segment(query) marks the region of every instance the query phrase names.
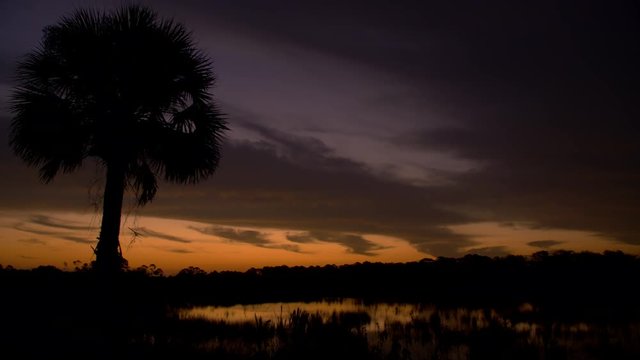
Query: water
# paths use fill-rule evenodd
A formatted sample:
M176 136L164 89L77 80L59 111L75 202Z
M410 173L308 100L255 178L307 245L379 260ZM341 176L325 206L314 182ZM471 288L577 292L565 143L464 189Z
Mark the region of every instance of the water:
M303 302L284 302L226 306L208 306L183 309L178 313L181 319L198 318L214 321L223 321L237 324L241 323L254 322L256 318L275 323L288 320L291 313L297 310L320 316L325 321L329 321L334 314L366 313L370 319L364 326L369 331L379 330L392 323L407 323L420 318L428 319L435 311L435 307L412 304L364 304L353 299L346 299L337 301Z
M587 319L559 320L528 303L509 309L475 308L447 308L424 304L376 303L369 305L351 298L339 301L297 302L225 306L208 306L180 309L178 315L181 320L203 319L214 323L232 326L241 325L274 329L265 341L275 353L289 338L303 323L302 331L307 338L318 332L312 329L313 322L334 330L340 330L366 341L371 352L389 357L394 351L405 358L420 359L424 358L465 359L484 357L531 358L543 359L552 358L605 358L613 353L624 357L630 354L640 354L640 322L633 320L624 322Z

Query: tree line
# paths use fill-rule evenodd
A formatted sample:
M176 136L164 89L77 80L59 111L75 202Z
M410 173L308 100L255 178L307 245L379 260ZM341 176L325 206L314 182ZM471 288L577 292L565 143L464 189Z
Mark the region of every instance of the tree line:
M164 275L163 271L154 265L146 265L123 272L112 284L129 296L140 294L164 303L177 304L226 304L289 301L309 301L323 299L356 298L373 302L427 302L454 305L500 306L528 302L537 304L607 306L637 307L640 297L635 290L635 281L640 273L640 257L620 252L609 251L602 253L562 251L549 252L544 251L528 256L489 257L470 254L460 258L441 257L413 262L399 263L366 262L344 265L304 266L283 266L252 268L246 271L217 271L207 272L197 267L188 267L173 275ZM74 271L63 271L51 266L43 266L30 270L18 270L0 265L0 284L5 288L21 288L27 292L65 289L70 292L87 289L87 285L104 286L103 280L93 268L85 264L76 267Z

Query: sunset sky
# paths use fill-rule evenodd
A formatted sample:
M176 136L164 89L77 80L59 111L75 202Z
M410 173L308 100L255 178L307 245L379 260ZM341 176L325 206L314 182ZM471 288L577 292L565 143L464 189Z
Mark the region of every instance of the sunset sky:
M441 256L528 254L542 250L619 250L640 255L640 69L640 7L634 2L601 2L606 5L552 1L384 1L380 0L276 1L155 0L139 2L151 5L162 17L173 17L191 30L198 44L213 60L218 80L212 92L231 126L220 166L212 178L197 185L180 186L162 183L155 201L141 209L125 202L121 239L124 255L132 266L154 263L170 274L190 265L209 270L242 270L260 266L341 264L368 261L396 262ZM25 268L49 264L73 269L73 261L90 262L100 223L100 200L105 171L90 161L78 173L61 175L48 185L40 184L37 169L27 167L9 150L8 134L11 117L8 107L16 61L39 44L43 29L80 5L111 9L121 1L92 1L0 0L0 264Z

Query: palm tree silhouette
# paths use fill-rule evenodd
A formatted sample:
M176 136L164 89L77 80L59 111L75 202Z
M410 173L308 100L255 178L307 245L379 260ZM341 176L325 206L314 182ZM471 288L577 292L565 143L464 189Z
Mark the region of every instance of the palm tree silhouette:
M215 80L209 58L195 47L191 35L181 23L159 18L155 12L143 6L126 6L112 12L79 9L52 26L46 27L40 47L28 54L18 67L11 108L14 115L11 126L10 143L15 153L29 165L39 167L41 179L47 184L60 172L66 173L77 170L88 157L96 157L106 169L102 223L95 252L97 269L112 271L126 267L119 243L121 211L125 189L133 190L140 206L150 202L157 192L157 176L174 183L196 183L214 173L219 161L221 142L227 127L209 92Z

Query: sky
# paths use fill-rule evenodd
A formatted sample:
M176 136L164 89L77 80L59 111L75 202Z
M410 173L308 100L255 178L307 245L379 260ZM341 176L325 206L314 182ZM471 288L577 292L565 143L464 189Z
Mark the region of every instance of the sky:
M132 266L154 263L170 273L191 265L208 270L236 270L275 265L321 265L372 261L395 262L442 256L457 257L472 253L495 256L557 250L590 251L619 250L640 255L640 145L636 120L640 112L640 6L633 2L487 1L258 1L157 0L136 2L152 6L161 17L172 17L191 29L198 46L212 59L217 81L212 91L230 126L219 168L211 178L196 185L181 186L162 183L154 202L140 209L125 201L121 239L124 255ZM72 269L74 261L91 262L100 222L100 201L105 169L88 161L80 172L62 175L46 186L39 182L37 169L27 167L10 151L8 135L12 115L8 108L16 62L39 45L43 29L79 7L111 9L121 1L84 1L0 0L0 139L0 249L0 264L27 268L45 264Z

